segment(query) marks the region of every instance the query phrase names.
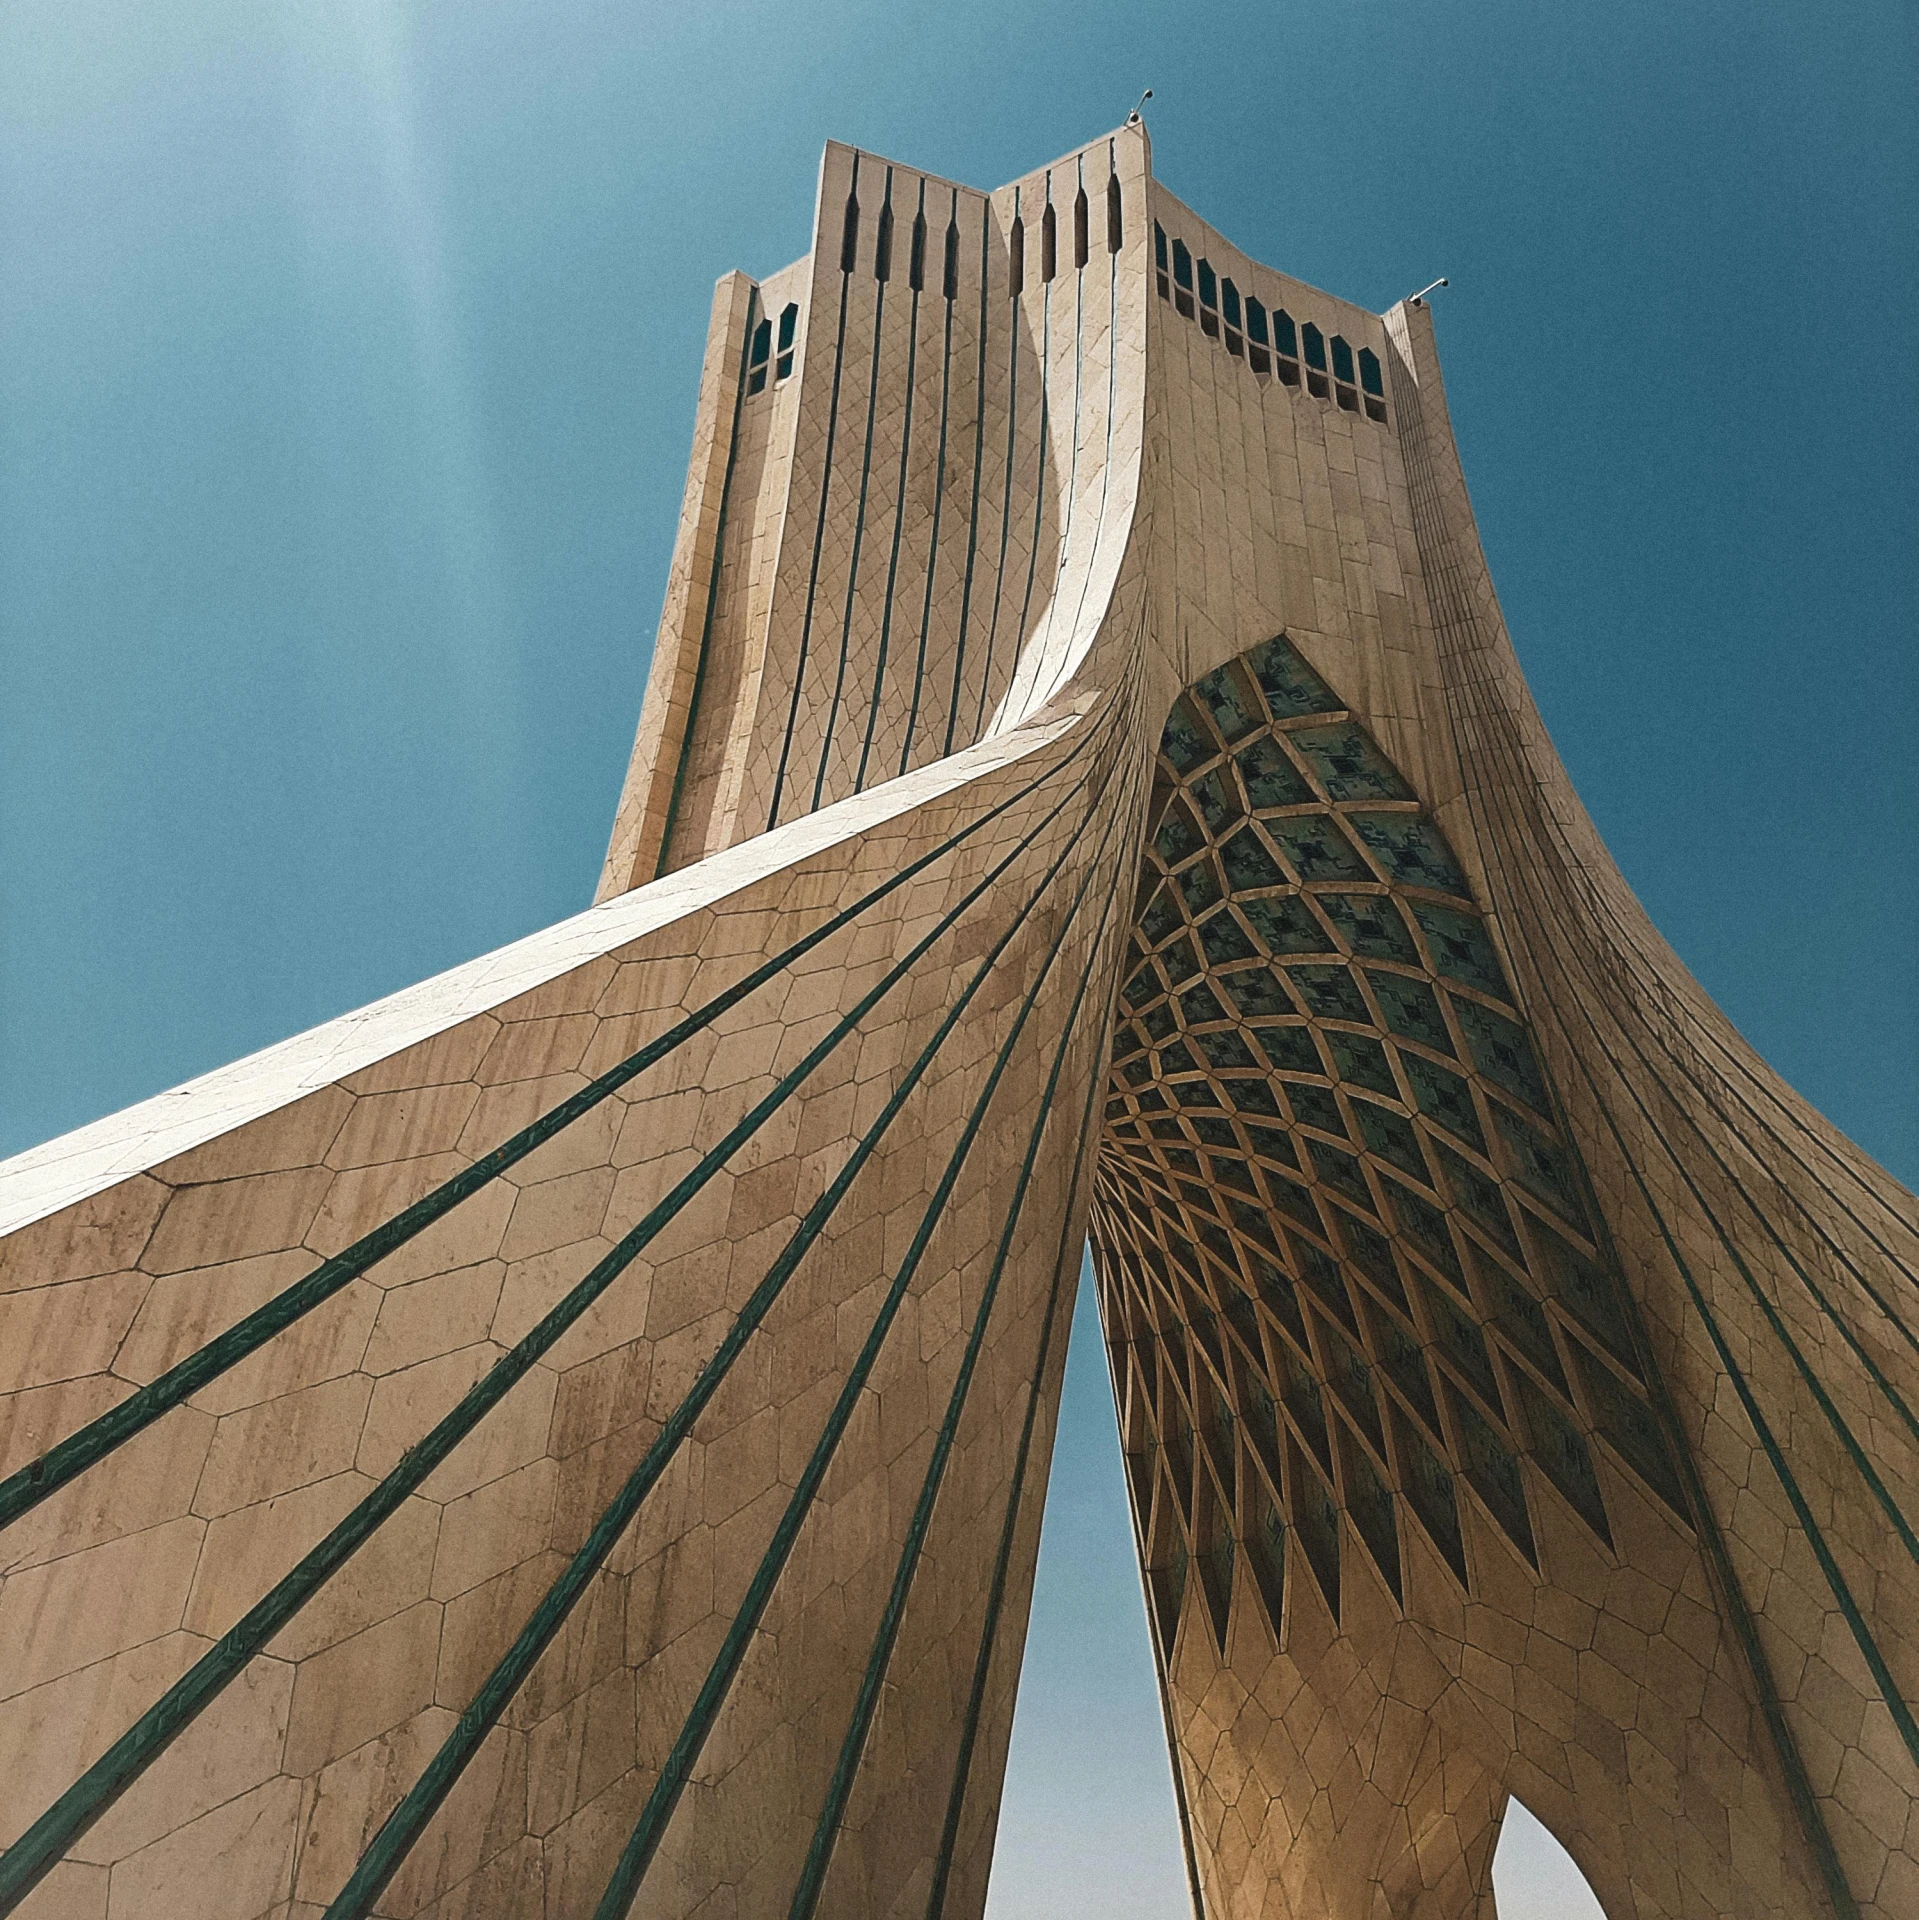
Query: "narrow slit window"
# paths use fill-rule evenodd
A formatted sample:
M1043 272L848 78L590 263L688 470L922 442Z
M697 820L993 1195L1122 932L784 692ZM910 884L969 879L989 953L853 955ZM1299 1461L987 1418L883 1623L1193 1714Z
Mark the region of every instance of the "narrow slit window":
M1221 307L1226 330L1225 343L1229 352L1237 358L1243 354L1242 319L1240 296L1234 282L1229 278L1221 282Z
M1360 383L1364 397L1364 407L1367 417L1375 421L1384 422L1387 416L1383 393L1382 367L1378 357L1370 348L1361 348L1358 355Z
M1267 374L1271 368L1266 312L1262 303L1249 295L1245 304L1245 326L1249 367L1257 374Z
M841 273L850 274L856 269L860 213L859 204L855 193L849 192L844 215L841 263Z
M1299 348L1294 322L1284 308L1274 309L1271 317L1276 374L1284 384L1297 387L1300 383Z
M1359 412L1359 404L1355 381L1354 359L1350 345L1342 336L1334 335L1330 343L1337 404L1344 411Z
M888 282L890 275L894 223L890 200L883 204L878 220L875 253L875 278L882 283Z
M1041 280L1048 284L1055 278L1057 270L1057 220L1056 209L1049 201L1044 208L1041 226Z
M960 236L955 219L950 221L946 231L944 249L943 290L944 297L949 300L957 298L958 286Z
M772 336L772 321L763 317L753 331L751 343L747 387L749 396L761 392L766 384Z
M1210 264L1203 258L1198 262L1198 284L1200 308L1200 324L1207 337L1218 338L1220 329L1217 307L1217 281Z
M1155 221L1154 230L1155 258L1158 296L1164 301L1171 298L1168 260L1168 249L1167 238L1163 225Z
M1191 255L1184 242L1176 238L1173 242L1173 273L1176 309L1184 317L1191 319L1195 317L1193 289L1193 264Z
M1087 194L1082 184L1077 194L1074 205L1074 263L1076 269L1083 269L1089 260L1089 203Z
M1307 390L1315 397L1323 399L1330 397L1330 385L1326 375L1327 363L1324 336L1314 323L1308 322L1302 328L1304 355L1307 367Z
M1110 176L1106 195L1107 211L1107 247L1110 254L1120 252L1123 242L1123 218L1122 191L1118 178L1115 174Z
M1009 289L1012 297L1017 298L1022 294L1024 283L1024 255L1025 233L1023 219L1016 215L1012 224L1009 237Z
M780 317L778 333L778 356L776 364L776 379L782 381L790 377L793 369L796 331L799 312L798 304L789 302L783 309Z
M925 254L927 229L923 209L916 213L911 233L909 260L909 285L914 292L921 292L924 287Z

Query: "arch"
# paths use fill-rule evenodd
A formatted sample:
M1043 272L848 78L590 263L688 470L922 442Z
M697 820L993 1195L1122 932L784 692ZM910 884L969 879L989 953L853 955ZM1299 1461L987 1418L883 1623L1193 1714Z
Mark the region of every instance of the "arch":
M1200 311L1199 315L1202 331L1212 338L1218 338L1219 331L1217 278L1209 262L1203 258L1198 261L1198 287Z
M958 291L959 253L960 238L955 214L950 220L945 234L943 272L943 296L949 300L956 298Z
M883 284L890 280L894 219L889 197L883 204L877 225L875 252L875 278Z
M1491 1869L1500 1920L1607 1920L1604 1907L1570 1853L1546 1825L1515 1796L1508 1798Z
M778 358L776 364L776 379L783 381L793 372L795 342L799 307L797 302L788 302L781 312L778 334Z
M1183 240L1175 238L1173 242L1173 275L1176 309L1184 317L1191 319L1195 317L1193 290L1194 278L1192 257Z
M1123 219L1122 192L1119 179L1116 173L1109 177L1106 196L1107 208L1107 248L1110 253L1119 253L1123 242Z
M1074 204L1074 264L1076 269L1084 269L1089 257L1089 201L1083 184L1078 191Z
M1041 226L1041 280L1048 284L1055 278L1057 269L1057 217L1055 208L1049 200L1044 209Z
M1237 357L1243 353L1241 300L1237 287L1229 277L1221 281L1221 306L1226 330L1225 341L1228 351Z
M1024 281L1024 263L1025 231L1023 219L1016 214L1009 233L1009 289L1012 297L1017 298L1023 293Z
M923 207L916 212L911 232L909 255L909 286L915 293L923 291L927 229Z
M1158 295L1163 300L1170 299L1170 283L1168 241L1163 225L1156 221L1154 227L1155 263Z

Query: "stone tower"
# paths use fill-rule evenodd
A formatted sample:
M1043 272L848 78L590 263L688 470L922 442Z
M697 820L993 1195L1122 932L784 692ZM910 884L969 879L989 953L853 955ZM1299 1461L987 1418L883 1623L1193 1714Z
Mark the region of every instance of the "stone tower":
M597 904L571 920L0 1167L0 1912L51 1916L972 1916L983 1903L1080 1250L1090 1232L1196 1906L1209 1918L1487 1916L1498 1822L1516 1793L1563 1839L1614 1918L1919 1914L1919 1206L1758 1060L1652 930L1573 794L1520 676L1474 530L1425 307L1371 314L1253 262L1157 185L1138 121L990 195L830 145L806 258L717 287L668 598Z

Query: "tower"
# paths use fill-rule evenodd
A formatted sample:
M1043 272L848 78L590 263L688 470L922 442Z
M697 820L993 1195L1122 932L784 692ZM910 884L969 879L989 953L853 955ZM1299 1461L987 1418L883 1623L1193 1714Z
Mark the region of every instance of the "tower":
M1425 307L1370 314L1253 262L1157 185L1137 122L991 195L831 145L806 258L716 289L683 513L646 703L596 905L562 924L0 1168L0 1280L8 1315L0 1643L19 1653L0 1711L0 1912L966 1915L982 1903L1080 1246L1090 1231L1195 1897L1208 1915L1484 1914L1500 1813L1516 1792L1562 1836L1613 1915L1901 1915L1919 1901L1915 1862L1915 1202L1767 1071L1659 941L1580 810L1519 675L1475 535Z

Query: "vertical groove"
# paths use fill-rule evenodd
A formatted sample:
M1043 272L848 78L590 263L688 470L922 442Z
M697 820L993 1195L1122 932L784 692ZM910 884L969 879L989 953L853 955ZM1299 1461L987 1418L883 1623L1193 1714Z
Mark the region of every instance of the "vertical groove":
M847 582L838 663L819 755L810 808L816 812L820 807L844 689L870 479L879 380L882 356L885 299L888 281L877 278L874 315L874 334L869 379L861 472ZM893 168L887 168L882 222L890 217Z
M926 654L936 575L943 508L949 420L950 379L954 311L957 291L943 300L944 307L939 434L933 507L923 601L919 627L912 698L903 735L898 773L902 777L909 768L924 686ZM958 194L954 189L950 219L956 223Z
M744 413L745 384L754 325L761 292L756 284L749 295L735 394L727 460L716 521L713 556L694 678L653 878L661 877L667 868L702 701L725 552L725 536Z
M778 825L787 770L805 682L830 493L838 421L851 269L843 257L838 315L819 500L802 624L793 673L793 689L768 812L767 831ZM854 152L850 193L856 194L861 155Z

